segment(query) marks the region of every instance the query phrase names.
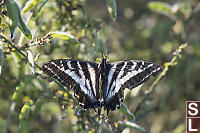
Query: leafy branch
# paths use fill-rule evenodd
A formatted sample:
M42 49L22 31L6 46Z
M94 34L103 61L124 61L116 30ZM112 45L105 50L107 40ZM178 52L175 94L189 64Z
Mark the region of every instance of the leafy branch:
M181 45L175 50L176 51L172 54L174 55L170 62L168 62L164 63L164 68L162 72L156 79L149 88L144 97L141 101L136 108L134 112L134 114L136 114L145 102L154 91L158 83L162 78L163 77L165 76L169 68L169 66L172 66L177 65L177 61L178 57L181 57L181 53L183 49L187 47L188 44L186 43Z

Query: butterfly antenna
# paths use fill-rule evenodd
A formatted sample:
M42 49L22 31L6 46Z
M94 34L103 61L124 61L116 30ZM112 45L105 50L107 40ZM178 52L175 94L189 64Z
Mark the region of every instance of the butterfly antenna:
M107 60L108 58L109 60L108 52L107 51L103 54L103 58Z

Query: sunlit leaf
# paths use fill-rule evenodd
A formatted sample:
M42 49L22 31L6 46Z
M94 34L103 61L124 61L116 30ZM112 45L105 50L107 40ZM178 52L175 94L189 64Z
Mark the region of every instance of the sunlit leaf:
M55 31L56 32L51 32L52 36L53 37L58 38L63 40L76 39L75 37L70 34L65 32Z
M27 50L28 56L28 60L30 64L31 62L32 68L32 74L35 74L35 69L34 68L35 64L34 61L34 57L31 50L29 49Z
M135 121L135 116L132 114L124 103L121 103L120 109L118 109L132 121Z
M35 63L38 59L40 55L40 53L39 53L35 56L34 61Z
M117 10L116 1L114 0L106 0L107 2L107 8L110 14L110 15L115 22L117 15Z
M19 8L17 4L14 0L7 0L6 3L8 17L9 19L8 18L9 27L11 35L11 39L14 39L15 33L15 31L18 25L19 21L18 15L19 11L18 13Z
M173 13L171 9L172 9L172 6L164 2L152 1L148 3L148 5L149 9L150 9L156 12L167 16L171 19L174 20L178 19L177 18Z
M44 0L29 0L26 4L25 6L22 10L22 14L23 14L30 10L34 9L37 4L42 2Z
M30 100L29 101L25 103L21 110L21 112L19 116L19 119L20 127L22 131L22 133L29 133L30 132L28 122L29 115L31 110L32 104L33 106L33 102L34 101Z
M49 0L44 0L46 1L42 1L41 5L37 13L36 14L35 20L36 19L39 17L40 17L41 14L44 8L44 7L48 1Z
M25 86L23 82L21 82L16 88L16 89L13 95L12 100L15 102L17 102L21 96L24 90Z
M34 101L30 100L29 101L25 103L21 110L21 112L19 116L19 120L27 120L29 116L29 114L31 110L32 104L33 106L33 102Z
M3 48L3 44L1 40L2 40L1 35L0 38L0 75L2 70L4 59L4 53Z
M64 32L56 31L55 32L51 32L51 36L55 38L59 38L60 39L69 41L75 44L78 43L77 39L72 35L68 33Z
M118 125L120 128L128 128L126 127L131 128L133 128L140 131L144 132L148 131L146 129L137 124L133 122L127 121L123 121L125 122L119 122Z
M32 64L34 64L34 58L31 50L29 49L27 50L28 56L28 61Z

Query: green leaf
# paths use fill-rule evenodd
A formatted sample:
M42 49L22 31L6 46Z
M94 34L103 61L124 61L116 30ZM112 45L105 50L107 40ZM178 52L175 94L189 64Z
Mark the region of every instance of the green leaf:
M22 133L29 133L30 132L29 128L28 121L24 120L22 121L20 121L19 124L22 131Z
M25 23L23 19L19 10L18 9L19 14L18 12L19 16L18 14L19 18L19 25L18 25L21 31L22 31L26 38L29 38L27 39L32 40L32 35L29 29Z
M2 37L0 35L0 75L2 70L4 59L4 55L3 48L3 44L1 40L2 40Z
M110 14L110 15L115 22L117 15L117 10L116 1L114 0L107 0L107 8Z
M131 128L144 132L148 131L147 130L139 125L133 122L127 121L123 121L125 122L119 122L118 125L119 127L123 129L124 128L128 128L126 127Z
M78 42L78 41L74 36L70 34L65 32L55 31L56 32L51 32L51 36L55 38L59 38L60 39L69 41L74 44L77 44Z
M19 21L18 14L18 10L19 8L17 4L14 0L7 0L6 3L7 12L8 16L9 20L8 18L9 27L11 35L11 39L14 39L16 29L18 25Z
M12 98L13 101L16 102L18 101L22 94L24 90L25 86L23 82L21 82L20 85L17 86Z
M13 92L12 100L15 102L19 102L17 101L21 98L19 97L22 97L24 91L27 86L28 85L35 86L32 81L34 77L35 76L30 75L28 76L24 76L23 80L24 78L24 80L20 82L20 83L16 88L14 94Z
M34 58L31 50L29 48L27 51L28 55L28 59L29 63L34 64Z
M39 9L38 10L34 19L35 19L35 20L39 18L44 8L44 7L48 1L49 0L44 0L46 1L42 1L42 2Z
M32 9L34 9L37 4L42 2L44 0L29 0L26 4L24 8L22 10L22 14L23 14Z
M19 121L20 127L22 131L22 133L29 133L30 132L28 122L29 115L31 110L32 104L33 106L33 102L34 101L30 100L29 101L25 103L21 110L19 117Z
M153 2L149 2L148 5L149 9L150 9L156 12L169 17L171 19L175 21L177 18L173 13L171 9L172 7L172 6L164 2L163 2L151 1Z
M104 121L102 120L98 127L98 129L97 133L102 133L102 132L104 125Z
M23 79L23 78L25 75L25 63L26 62L22 61L23 57L21 54L16 51L11 53L15 59L17 64L18 69L18 73L19 79Z
M121 103L120 109L118 109L132 121L135 121L135 116L132 114L124 103Z
M31 50L29 49L27 50L28 56L28 60L29 62L32 66L32 74L35 74L35 68L34 70L35 65L34 61L34 57Z

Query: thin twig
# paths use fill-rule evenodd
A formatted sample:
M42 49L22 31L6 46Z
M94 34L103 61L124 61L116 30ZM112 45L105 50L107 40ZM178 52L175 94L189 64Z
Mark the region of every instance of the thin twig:
M27 59L28 59L28 56L25 54L11 42L7 39L6 40L6 36L5 38L4 36L0 34L0 37L2 37L6 43L7 43L18 52L24 57ZM34 65L41 70L41 67L36 64Z

